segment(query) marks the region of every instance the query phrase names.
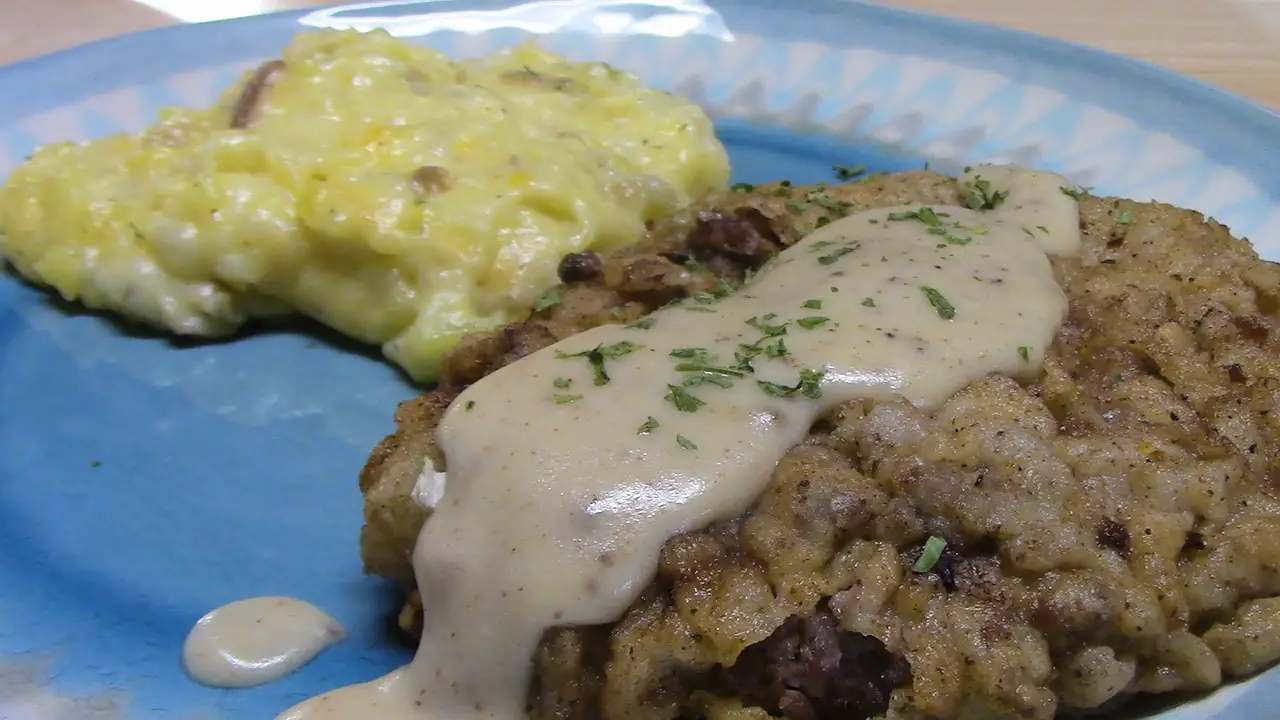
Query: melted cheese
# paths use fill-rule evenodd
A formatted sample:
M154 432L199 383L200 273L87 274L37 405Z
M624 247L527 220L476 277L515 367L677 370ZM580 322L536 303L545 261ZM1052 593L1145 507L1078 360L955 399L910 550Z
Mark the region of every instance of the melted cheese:
M1035 373L1068 307L1045 253L1073 253L1079 245L1078 209L1057 175L1009 168L978 168L968 180L986 179L1003 200L994 211L910 206L861 213L823 227L783 253L741 291L725 298L701 297L661 310L638 326L603 326L570 338L486 377L462 393L444 417L437 436L448 462L447 483L415 550L415 566L425 611L422 643L412 665L375 682L314 698L282 716L290 720L363 717L515 720L523 716L534 651L545 629L558 625L609 623L619 617L652 578L662 546L670 537L743 512L765 487L780 456L805 437L820 414L853 399L901 396L922 407L936 407L967 384L991 372L1030 379Z

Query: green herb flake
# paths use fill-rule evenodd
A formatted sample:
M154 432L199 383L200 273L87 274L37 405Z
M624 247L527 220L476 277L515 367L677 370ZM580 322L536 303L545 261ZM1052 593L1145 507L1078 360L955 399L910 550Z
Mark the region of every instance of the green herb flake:
M803 303L801 307L808 309L822 309L822 300L816 299L811 299Z
M1005 191L993 190L989 181L979 177L971 182L964 183L969 193L964 206L970 209L980 211L991 210L996 208L1007 200L1009 192Z
M809 200L815 203L824 209L835 212L842 211L853 206L851 202L839 201L833 199L824 193L813 193L808 196Z
M806 211L809 207L807 203L793 201L786 204L786 207L793 212L800 213Z
M800 318L796 322L801 328L808 329L812 329L825 324L831 320L827 317L819 316L808 316Z
M1049 231L1047 227L1042 225L1039 225L1035 227L1040 231L1045 234L1049 234L1050 231Z
M768 337L773 337L786 334L786 328L785 323L780 325L771 324L768 322L777 316L774 314L769 314L762 317L752 317L745 322Z
M823 265L830 265L835 263L842 257L855 251L854 247L847 246L839 248L828 254L818 258L818 262Z
M843 181L848 181L864 174L867 170L867 165L860 165L849 167L837 165L832 168L837 179Z
M1063 194L1073 198L1074 199L1079 200L1083 199L1086 194L1084 190L1077 186L1060 186L1060 190Z
M1030 363L1030 348L1027 346L1018 346L1017 351L1019 356L1024 363Z
M626 315L626 311L620 307L615 307L611 309L611 314L615 319L620 320L625 319Z
M645 422L638 427L637 434L642 435L650 434L651 432L659 427L659 422L654 417L649 416Z
M956 311L954 307L941 292L934 288L929 286L921 286L921 289L925 295L928 301L933 307L941 318L949 320L955 318Z
M705 384L713 384L725 389L733 386L733 377L707 372L693 373L686 375L681 384L685 387L689 388L698 387Z
M809 369L805 369L800 371L800 380L797 389L803 395L811 399L818 399L822 396L821 383L825 376L823 371Z
M822 397L821 382L825 376L825 372L809 369L805 369L800 371L800 377L796 386L790 387L758 379L757 384L760 389L768 395L776 397L789 397L797 393L811 399L818 399Z
M652 317L647 317L639 320L626 326L629 329L647 330L652 328L656 322L656 319Z
M90 464L92 468L97 468L101 466L102 465L101 461L96 460L92 460Z
M913 572L920 573L926 573L931 571L935 568L941 557L947 545L946 539L936 536L932 536L927 539L921 553L912 568Z
M681 447L687 450L696 450L697 446L690 440L682 434L677 434L676 437L677 444Z
M683 306L682 309L693 312L714 313L715 311L714 309L707 307L694 305L696 306Z
M740 378L745 377L745 371L737 369L722 367L698 362L678 363L675 369L679 372L690 372L726 376Z
M1117 223L1124 225L1132 224L1133 218L1131 211L1126 209L1121 212L1117 220Z
M761 380L757 380L758 386L768 395L776 397L787 397L793 394L796 389L775 383Z
M572 385L572 380L561 377L554 379L553 384L556 388L563 389L567 389Z
M1036 236L1030 229L1025 226L1022 226L1022 230L1026 235L1034 240Z
M683 388L675 385L668 385L668 393L665 398L673 404L679 412L695 412L706 403L688 392Z
M558 291L553 289L543 293L533 305L534 312L540 312L561 304L563 300L562 294Z
M679 348L673 350L668 354L672 357L690 360L694 360L700 362L714 362L714 356L703 348Z
M573 395L565 394L557 394L552 396L554 401L557 405L571 404L583 398L583 395L577 394Z
M559 359L567 359L581 357L585 357L593 370L595 385L600 386L610 383L610 378L605 368L605 359L617 359L644 347L644 346L628 341L621 341L607 346L602 345L587 351L569 354L558 350L555 355Z
M789 351L783 338L778 337L761 346L761 350L766 357L776 359L789 355Z
M863 299L861 303L862 306L872 308L877 306L873 298L868 297Z
M943 228L943 222L941 218L948 215L938 213L931 207L926 206L912 211L906 211L890 214L887 218L891 221L901 221L916 220L932 228Z
M610 345L597 348L605 358L612 359L616 359L636 351L643 348L645 346L629 341L622 341Z
M476 405L475 401L468 400L464 405L464 411L471 411Z
M736 183L730 186L730 189L735 192L744 193L749 193L755 190L755 186L751 184L739 182L741 183Z

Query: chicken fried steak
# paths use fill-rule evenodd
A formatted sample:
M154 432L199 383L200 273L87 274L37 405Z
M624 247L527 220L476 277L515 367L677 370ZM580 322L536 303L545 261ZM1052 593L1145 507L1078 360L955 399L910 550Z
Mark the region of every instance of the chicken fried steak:
M1280 504L1275 488L1280 427L1272 411L1280 386L1280 270L1212 220L1176 207L1094 197L1064 186L1078 196L1083 245L1077 256L1051 258L1069 308L1036 381L1022 384L996 374L974 382L931 413L898 399L852 401L825 415L779 463L766 490L744 515L669 539L652 582L615 624L549 629L537 653L528 711L538 719L668 720L687 717L809 720L882 716L910 720L983 716L1036 718L1113 708L1140 694L1202 691L1266 667L1280 656ZM634 323L672 300L724 292L798 238L853 212L910 204L986 207L1000 203L1000 195L930 172L913 172L833 186L767 185L710 196L674 218L656 224L640 246L611 256L569 255L559 266L563 282L526 322L466 340L449 358L439 387L399 407L396 432L376 448L360 479L367 506L362 548L367 570L413 587L412 549L433 498L433 472L445 470L433 430L453 398L472 383L550 344L605 323ZM401 627L414 634L420 615L416 594L401 615Z

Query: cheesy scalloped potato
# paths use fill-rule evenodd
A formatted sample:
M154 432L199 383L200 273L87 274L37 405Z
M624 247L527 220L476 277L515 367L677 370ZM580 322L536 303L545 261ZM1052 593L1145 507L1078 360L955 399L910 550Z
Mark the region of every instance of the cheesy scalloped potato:
M109 310L181 335L222 337L252 317L303 313L363 342L381 344L386 355L420 381L434 379L443 356L461 336L519 319L555 281L557 262L567 253L621 246L638 240L646 222L669 214L692 198L727 184L728 158L703 110L601 63L575 63L528 43L486 58L458 62L382 33L322 31L300 34L282 54L229 89L212 110L170 109L144 133L42 147L0 187L0 252L24 275L92 308Z

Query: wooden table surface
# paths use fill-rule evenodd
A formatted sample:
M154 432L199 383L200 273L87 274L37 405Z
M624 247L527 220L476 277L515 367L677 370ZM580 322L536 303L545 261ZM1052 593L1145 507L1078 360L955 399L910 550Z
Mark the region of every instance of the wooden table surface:
M1280 110L1280 0L966 0L881 0L886 4L933 11L1003 25L1092 45L1164 65ZM186 21L199 21L326 4L309 0L0 0L0 63L12 62L104 37Z

